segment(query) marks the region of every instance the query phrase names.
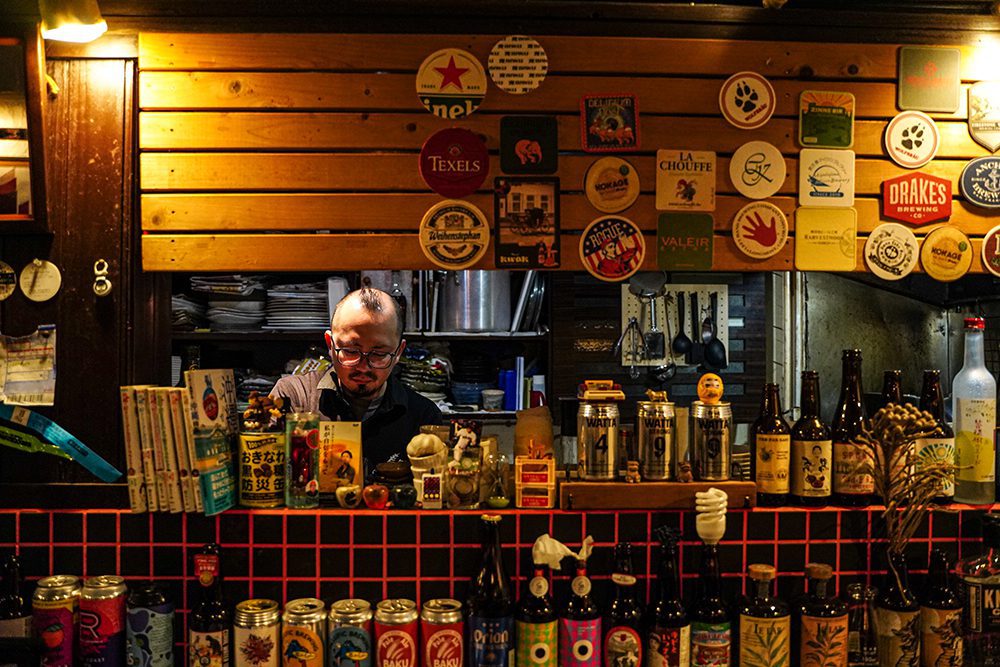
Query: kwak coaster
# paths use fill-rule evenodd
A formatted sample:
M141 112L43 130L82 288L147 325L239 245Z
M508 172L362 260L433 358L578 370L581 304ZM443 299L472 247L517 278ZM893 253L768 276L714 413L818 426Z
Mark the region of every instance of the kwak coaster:
M659 210L684 211L714 211L716 204L716 153L712 151L658 150L656 156L657 160L655 208Z
M559 250L559 178L537 177L496 177L494 191L494 218L496 226L496 267L501 268L556 268L560 265Z
M882 279L892 281L899 280L910 274L917 265L920 247L914 234L909 228L897 223L884 223L874 229L866 241L864 248L864 258L870 272Z
M419 67L416 78L416 91L421 102L426 109L438 117L449 119L457 119L470 115L478 108L485 96L487 88L486 74L481 64L472 54L460 49L446 48L435 52L426 58Z
M893 161L905 168L918 168L924 166L934 158L938 150L940 139L938 128L930 117L919 111L904 111L894 117L887 127L884 138L886 150Z
M723 83L719 93L719 104L722 114L730 124L741 129L756 129L766 124L774 112L775 93L769 81L760 74L750 71L743 71L733 75Z
M741 146L733 155L730 162L730 178L737 191L747 197L754 199L764 199L777 193L784 182L786 175L786 166L781 152L772 144L761 141L751 141Z
M634 151L639 149L638 105L636 97L630 94L602 95L584 95L581 99L581 146L585 152L613 152Z
M511 35L497 42L493 47L488 58L488 66L491 78L498 88L512 94L526 94L537 88L545 78L548 68L547 54L541 44L531 37L523 35Z
M490 239L490 228L484 215L478 208L468 202L457 200L445 200L437 204L427 211L421 223L419 231L419 241L425 256L436 265L444 269L457 270L468 268L476 263L485 255Z
M769 202L758 201L748 204L739 210L734 218L732 228L733 238L738 249L745 255L753 259L764 259L772 257L782 250L788 240L788 223L785 215L780 208Z
M855 155L853 151L847 150L819 149L804 149L800 152L799 163L799 203L803 206L836 207L850 207L854 205L855 185Z
M592 221L583 232L580 243L580 257L585 269L598 279L611 282L625 280L640 269L645 255L645 243L640 228L629 219L618 216L605 216Z

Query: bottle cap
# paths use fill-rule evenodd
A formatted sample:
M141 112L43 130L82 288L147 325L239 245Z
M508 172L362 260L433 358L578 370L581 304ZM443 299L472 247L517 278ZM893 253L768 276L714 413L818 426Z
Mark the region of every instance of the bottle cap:
M982 519L982 529L984 542L987 546L1000 548L1000 513L985 513Z
M773 566L765 564L751 564L748 568L750 578L757 581L772 581L775 577L775 569Z
M809 563L806 567L806 574L810 579L829 580L832 576L832 569L830 565L821 563Z
M972 329L985 330L985 322L984 318L977 317L964 318L964 327L967 329Z

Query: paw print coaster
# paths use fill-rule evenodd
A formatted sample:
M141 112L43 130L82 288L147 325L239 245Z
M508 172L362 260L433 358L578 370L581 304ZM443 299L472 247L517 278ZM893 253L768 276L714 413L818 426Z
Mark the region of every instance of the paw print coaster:
M890 158L900 166L912 169L924 166L935 157L940 143L940 136L936 124L927 114L917 111L904 111L895 116L888 125L885 134L885 147Z
M774 112L775 92L770 82L757 72L744 71L733 75L722 85L719 95L719 104L722 114L730 124L741 129L756 129L766 124Z
M746 205L734 216L732 232L734 241L739 250L748 257L755 259L765 259L776 255L785 245L788 238L788 221L783 211L772 203L758 201Z

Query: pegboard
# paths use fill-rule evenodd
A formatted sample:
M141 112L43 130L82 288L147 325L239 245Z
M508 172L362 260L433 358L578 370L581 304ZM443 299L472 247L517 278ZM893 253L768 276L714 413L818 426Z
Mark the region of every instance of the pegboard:
M726 348L729 357L729 340L728 331L729 311L728 284L677 284L667 283L665 295L657 300L656 310L659 329L664 333L666 356L655 358L643 358L641 348L634 361L634 365L639 367L662 366L671 360L678 366L688 365L685 355L674 353L670 345L678 330L677 295L682 294L685 300L684 308L685 312L684 332L693 342L700 343L701 324L711 311L710 294L715 291L718 295L718 312L715 318L717 329L716 335ZM625 331L630 317L636 317L642 332L649 332L649 310L640 299L631 293L627 283L621 286L621 331ZM631 335L622 341L621 364L626 367L633 365L633 358L630 342ZM696 334L692 334L691 293L697 293L699 314Z

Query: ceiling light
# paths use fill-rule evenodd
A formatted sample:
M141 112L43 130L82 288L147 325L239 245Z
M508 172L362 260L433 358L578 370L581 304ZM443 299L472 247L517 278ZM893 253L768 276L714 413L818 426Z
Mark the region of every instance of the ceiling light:
M96 0L39 0L39 4L42 21L42 35L44 39L70 42L83 43L95 40L107 31L107 24L101 14Z

